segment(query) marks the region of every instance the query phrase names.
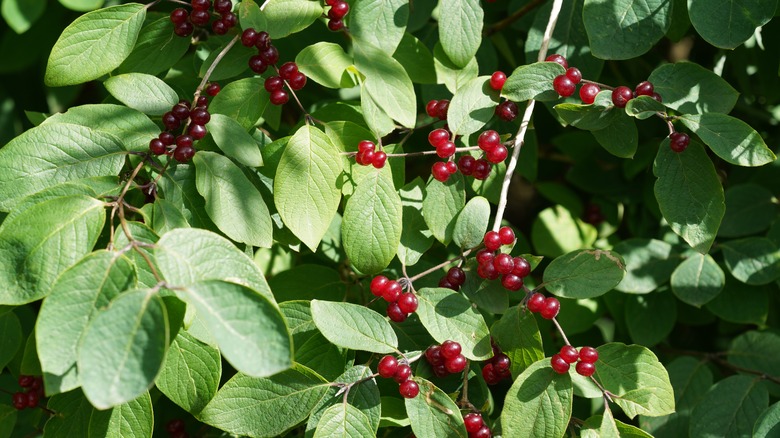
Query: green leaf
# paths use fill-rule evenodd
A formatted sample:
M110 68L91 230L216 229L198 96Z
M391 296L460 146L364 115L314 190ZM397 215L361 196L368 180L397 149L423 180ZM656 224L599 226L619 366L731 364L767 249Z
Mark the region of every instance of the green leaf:
M581 129L594 131L605 129L619 117L625 111L613 106L611 99L611 93L608 89L598 94L593 104L588 105L571 103L561 103L554 106L556 114L566 123Z
M121 73L128 73L132 72L156 75L170 69L174 64L180 60L190 47L191 39L178 37L171 30L171 20L167 16L148 23L142 28L132 51L117 69Z
M669 243L653 239L631 238L618 243L613 249L623 255L626 265L626 274L622 281L614 288L624 293L642 294L649 293L668 281L679 262L679 258Z
M727 277L726 283L721 293L719 294L706 305L706 309L721 319L738 324L753 324L761 326L765 324L768 316L768 309L770 304L769 286L758 287L746 285L735 280L731 277Z
M22 344L22 329L18 317L11 311L0 316L0 330L4 334L0 339L0 369L4 368L15 356Z
M440 343L446 340L452 340L461 344L463 356L471 360L484 360L492 355L489 330L482 315L478 312L464 296L450 289L444 288L421 288L417 294L419 305L416 313L422 323L433 338Z
M421 41L413 35L409 33L405 33L393 55L393 57L403 66L410 78L414 83L425 84L433 84L437 82L437 74L433 56L428 47ZM419 6L415 4L415 8ZM420 9L415 9L416 12Z
M0 437L5 438L10 437L16 424L17 418L17 410L12 406L3 404L5 405L0 405Z
M361 381L346 394L346 398L340 394L341 388L334 386L330 388L328 392L313 411L306 425L306 431L307 437L316 427L315 436L329 430L336 428L340 434L344 435L344 428L351 429L358 428L364 431L358 435L347 433L345 436L375 436L380 422L382 408L380 398L380 392L375 379L370 378L373 372L369 367L358 365L349 369L334 379L334 383L342 383L347 384ZM335 413L329 407L338 406L342 409L354 410L355 416L359 418L360 426L345 424L339 427L334 422L332 417ZM358 418L351 418L353 423Z
M399 246L397 252L398 259L406 266L411 266L417 263L425 252L430 248L433 243L434 239L422 215L424 195L424 182L418 177L400 189L400 194L402 206L402 231Z
M491 328L491 332L504 353L511 359L510 369L514 377L519 375L534 363L545 358L542 339L536 320L532 313L520 308L520 306L512 306Z
M134 267L128 258L119 254L101 250L89 254L60 275L53 287L51 293L42 304L36 325L38 354L44 374L44 381L48 395L68 391L80 385L76 368L79 342L92 318L113 299L125 290L136 287L137 281Z
M424 220L436 239L445 244L449 243L452 239L458 214L465 207L465 184L462 174L458 173L453 175L444 183L432 178L427 185L423 200L422 209Z
M180 331L171 344L162 369L155 382L157 388L171 400L186 411L196 414L201 411L216 393L220 381L222 369L220 351L199 341L184 331Z
M458 407L448 395L430 382L419 377L412 379L419 385L420 393L417 397L404 399L405 406L414 434L418 436L433 437L449 437L466 438L468 434Z
M220 280L203 280L190 285L177 292L178 297L195 308L198 316L204 323L216 341L223 357L240 372L257 377L269 376L289 368L292 364L292 341L283 318L276 304L263 295L243 285Z
M700 114L710 112L722 113L727 114L732 110L738 98L739 93L721 77L713 72L695 63L689 62L679 62L672 64L664 64L653 71L648 79L654 86L654 90L662 96L663 105L687 114Z
M264 88L262 78L246 78L231 82L224 87L208 106L208 109L212 116L216 114L223 114L235 120L247 131L256 125L269 103L269 95Z
M722 291L725 284L725 273L709 254L694 254L678 265L671 276L671 287L674 294L682 301L696 307L700 307L713 299Z
M628 101L625 108L625 113L640 120L644 120L656 115L660 112L666 112L666 107L663 103L656 101L652 96L642 96L638 96Z
M327 88L348 88L355 85L354 81L350 76L347 69L351 67L353 63L352 57L346 53L340 45L328 42L321 41L303 48L296 57L295 61L300 71L304 73L310 79Z
M205 207L205 201L201 195L197 192L195 168L193 165L181 164L180 162L177 166L167 169L163 175L158 184L160 191L166 200L175 205L179 206L189 224L193 227L213 230L217 229L207 214Z
M233 240L253 246L270 247L272 243L273 226L268 209L259 191L235 164L224 156L209 151L201 151L192 159L196 169L196 184L199 192L206 201L206 210L210 217L223 233Z
M162 115L170 110L179 100L177 93L170 86L160 79L152 75L141 73L128 73L111 77L104 84L109 93L115 98L129 107L150 115Z
M780 350L780 333L771 330L763 331L757 331L753 330L742 334L733 340L728 351L728 362L738 367L762 372L772 376L780 367L780 357L773 353Z
M221 280L239 283L251 288L273 302L274 298L270 288L258 266L232 243L217 234L204 230L194 229L176 229L165 234L155 245L154 257L159 266L160 272L168 284L177 287L188 286L200 281L209 280ZM213 262L220 259L220 263Z
M100 198L110 196L116 196L121 192L121 187L117 176L107 176L105 177L99 177L87 178L71 181L54 186L35 193L22 199L5 218L5 221L9 221L25 211L29 208L51 199L65 196L78 195L84 195L95 198Z
M667 291L640 295L635 295L627 298L625 309L625 322L630 336L633 342L649 347L654 346L666 338L672 331L677 321L677 309L675 297Z
M555 295L567 298L589 298L602 295L614 288L623 280L626 273L626 263L618 252L594 249L573 251L554 259L544 271L544 283L547 290Z
M675 407L674 393L666 370L654 354L645 347L637 345L627 345L620 343L608 343L597 348L599 355L594 376L602 385L605 389L616 395L614 401L630 419L637 415L660 416L672 413Z
M602 2L598 0L585 0L583 11L583 19L590 43L590 47L595 57L606 59L627 59L636 57L649 51L667 32L671 24L672 2L667 0L618 0L614 2Z
M767 437L776 436L780 431L780 403L776 402L764 411L755 423L752 437Z
M618 438L621 436L618 430L616 422L611 411L608 407L605 407L604 415L596 415L588 419L583 426L581 436L584 438L595 438L599 437L612 438Z
M551 368L550 361L544 359L534 363L515 379L507 394L501 414L501 422L505 436L553 436L560 437L564 436L572 411L573 389L571 379L568 373L558 374Z
M510 100L521 102L533 99L548 100L556 100L560 97L553 89L552 82L555 77L565 73L565 69L559 64L552 62L539 62L531 64L525 65L519 67L512 72L507 79L501 91L502 96Z
M754 424L761 414L769 405L769 395L766 387L760 379L753 376L737 375L725 378L714 385L692 412L689 432L690 436L707 437L737 436L746 437L751 436Z
M481 76L473 79L459 88L451 100L447 115L448 126L453 135L460 135L465 137L480 130L493 118L498 101L498 93L489 86L489 76Z
M777 0L753 1L726 0L719 2L716 6L705 0L688 0L688 11L691 23L704 40L717 47L727 49L734 49L749 39L757 29L767 23L774 17L777 6Z
M597 238L597 232L593 226L583 222L578 218L573 217L570 211L559 205L542 210L534 221L532 228L531 239L537 254L553 257L559 256L583 248L591 247Z
M80 195L55 198L35 205L13 219L5 222L0 227L0 304L8 304L19 305L37 300L47 295L59 274L92 250L103 228L105 217L104 203L95 199Z
M255 378L239 373L224 384L217 394L198 416L200 421L230 433L241 435L260 436L278 436L302 422L323 397L329 388L328 383L314 372L300 365L295 365L291 368L268 378Z
M760 166L774 161L776 157L757 132L742 120L721 113L706 113L698 115L687 114L680 116L680 120L685 126L698 135L705 144L717 155L729 163L749 167Z
M693 140L684 152L676 153L670 149L668 137L660 146L653 168L654 175L658 178L654 186L654 192L664 218L675 233L679 235L694 249L703 254L708 252L716 236L718 228L725 211L725 200L722 187L712 162L701 145Z
M305 336L301 335L292 339L295 346L295 363L301 364L310 368L328 380L336 378L343 372L346 365L347 357L347 350L339 347L329 342L322 334L315 330Z
M50 418L44 425L44 432L47 437L61 438L65 438L73 436L89 436L89 429L91 416L97 411L84 396L82 391L78 390L55 395L48 400L47 407L58 414Z
M75 20L64 30L52 49L44 78L46 85L55 87L82 83L101 77L118 67L132 51L146 16L146 8L138 2L106 8L86 13Z
M126 154L117 138L106 133L71 124L58 123L56 124L45 124L27 131L6 144L0 151L0 210L10 211L23 197L60 183L88 177L115 175L119 173L124 163Z
M408 0L364 0L355 2L350 10L349 27L350 34L359 42L364 41L369 43L390 55L394 53L404 35L407 21L409 17L410 9Z
M274 198L276 206L285 225L305 244L315 252L338 208L341 195L337 182L342 169L342 163L339 151L322 131L310 126L304 126L297 130L285 148L278 166L274 183Z
M777 209L772 192L757 184L748 183L731 186L725 193L726 211L718 235L722 237L741 237L757 233L767 229L777 216Z
M436 80L439 83L444 83L450 92L454 93L464 84L478 76L479 66L476 57L472 58L466 66L462 67L457 66L450 60L442 47L441 42L437 42L434 48L433 57Z
M303 0L269 0L264 6L262 10L266 25L256 29L265 29L273 39L278 39L299 32L308 27L320 17L323 13L322 5L319 1Z
M1 10L3 18L9 26L18 34L24 33L40 18L44 11L46 6L46 0L3 0Z
M220 37L213 35L211 42L219 45L209 52L207 57L200 65L199 76L204 78L213 64L215 66L208 78L212 81L219 81L233 78L242 74L249 69L247 60L258 52L239 44L234 44L228 49L226 49L232 40L228 36ZM215 65L215 61L225 48L227 51L220 61Z
M439 14L438 32L441 45L450 60L458 67L463 68L474 58L481 43L484 13L479 2L475 0L439 0Z
M376 138L381 138L390 133L395 129L395 123L387 113L383 110L372 96L366 87L361 87L360 92L360 96L361 110L366 124L373 133Z
M355 191L346 204L342 225L342 237L344 248L352 266L358 271L367 274L374 274L383 270L395 256L400 242L402 227L402 206L400 197L394 188L390 168L375 169L360 179Z
M490 209L490 205L487 199L480 196L476 196L469 200L458 215L453 232L453 240L461 249L469 249L478 246L482 241L489 225Z
M190 224L188 223L184 213L177 205L162 198L158 198L153 203L145 204L140 210L144 217L144 222L150 225L156 233L161 234L176 228L189 228Z
M74 11L82 11L80 12L88 11L96 9L100 7L104 4L105 0L58 0L62 5Z
M207 127L209 133L218 147L229 157L234 159L241 164L251 167L261 167L263 164L263 159L256 140L237 122L230 117L220 114L212 115Z
M403 127L414 128L416 120L416 99L413 85L402 65L388 54L366 42L360 42L354 46L355 66L366 78L363 82L362 87L380 108L390 117L400 123Z
M368 351L378 353L391 353L397 350L398 341L394 331L387 320L378 313L363 306L349 303L340 303L317 300L311 300L311 309L313 320L316 326L329 341L341 347L356 350Z
M144 393L152 384L161 367L169 341L167 313L160 297L152 289L136 289L123 293L112 300L107 308L95 315L85 330L78 351L78 361L79 379L85 394L91 404L99 409L104 409L122 404L132 400Z
M341 301L347 293L346 287L340 276L338 271L326 266L311 264L302 264L274 275L269 282L277 301L322 299L334 301Z
M323 437L349 437L370 436L374 434L369 423L368 418L363 412L350 404L340 403L332 406L323 413L316 430L314 434L314 438Z
M621 112L617 115L607 127L592 131L592 133L601 146L611 154L621 158L633 158L637 149L639 136L635 121ZM636 101L639 99L632 99L629 103Z
M89 428L90 436L98 436L110 438L120 438L128 436L141 437L152 437L154 419L152 401L148 391L140 396L140 397L106 411L93 411L92 415L89 422Z
M753 285L761 285L770 283L780 276L780 251L775 243L764 237L752 237L723 243L722 247L727 268L732 275L741 282Z

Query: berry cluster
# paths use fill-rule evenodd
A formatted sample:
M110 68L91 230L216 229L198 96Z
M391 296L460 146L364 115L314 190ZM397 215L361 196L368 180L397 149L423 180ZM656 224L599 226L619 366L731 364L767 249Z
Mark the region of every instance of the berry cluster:
M387 154L381 150L376 151L376 145L372 142L368 140L363 140L358 145L358 151L355 157L357 163L364 166L373 165L375 168L380 169L384 167L387 159Z
M465 272L459 267L451 267L445 276L441 278L438 284L439 287L448 288L457 292L465 282L466 278Z
M20 391L17 392L12 395L12 403L15 409L19 410L23 410L27 408L34 408L38 406L40 399L44 396L43 382L42 378L33 376L24 375L20 375L18 379L19 386L26 389L26 392Z
M446 120L450 101L446 99L442 99L440 100L432 100L427 103L426 108L426 112L430 117L437 118L440 120Z
M432 367L435 375L438 377L445 377L450 374L462 373L466 368L468 361L461 353L462 349L460 344L454 341L448 340L439 345L433 345L427 348L425 352L425 358Z
M442 158L448 159L454 155L456 151L455 143L450 138L450 134L448 130L443 128L439 128L430 132L428 136L428 141L436 150L437 155ZM439 181L444 182L448 179L450 175L455 173L458 169L454 161L441 161L433 164L431 172L434 178Z
M248 64L251 70L258 74L264 73L270 66L274 66L278 74L265 78L264 87L270 94L269 99L273 105L283 105L289 101L289 93L284 89L285 85L291 90L300 90L306 85L307 81L305 74L299 71L296 63L292 62L283 63L277 70L275 66L279 59L278 49L271 43L271 39L268 33L264 31L259 32L252 28L246 28L241 35L241 44L248 48L256 47L258 53L249 58Z
M510 367L511 365L511 361L507 355L503 353L498 345L491 339L492 348L494 353L493 357L486 362L482 369L482 375L485 381L489 385L494 385L498 383L503 379L511 377Z
M577 373L583 376L588 377L592 376L595 371L595 363L598 359L598 353L596 349L588 346L582 347L579 351L571 345L564 345L559 352L551 357L551 365L554 371L560 374L566 373L570 370L570 365L577 362L575 369Z
M663 101L661 97L658 93L654 92L654 85L648 81L643 81L635 87L633 92L628 86L619 86L614 89L612 93L612 101L615 106L619 108L624 108L631 99L640 96L650 96L659 102Z
M292 90L296 91L302 89L305 85L307 81L307 77L303 73L299 71L297 65L293 62L287 62L281 66L278 70L279 75L267 77L264 83L264 87L270 94L269 101L275 105L282 105L289 101L289 95L284 89L285 84Z
M370 290L372 294L378 297L382 297L388 304L386 311L388 317L393 321L399 323L405 321L408 316L416 311L418 307L418 300L415 294L411 292L403 292L400 283L395 280L390 280L382 274L373 278L370 285Z
M165 113L161 118L166 130L156 138L151 140L149 146L151 152L156 155L172 155L175 160L181 162L189 162L195 154L194 141L204 138L207 133L206 125L210 120L210 114L207 109L208 103L208 96L199 96L196 102L196 106L192 109L190 101L182 100L172 107L171 111ZM221 90L218 84L209 84L206 89L207 94L214 96ZM178 136L171 132L178 130L183 124L186 128L186 133L182 131Z
M535 293L527 300L526 306L528 310L534 313L539 313L544 319L552 319L556 317L560 309L560 303L555 297L546 297L540 293Z
M179 419L173 419L166 424L166 430L168 433L170 438L189 438L189 436L185 429L185 424L183 420Z
M514 233L510 227L505 226L496 231L490 231L485 234L484 240L485 248L477 252L476 259L478 264L477 273L481 278L486 279L493 280L501 277L501 282L503 287L512 291L519 291L523 286L523 279L530 274L531 269L530 265L526 259L519 256L514 258L509 254L500 252L496 255L496 251L503 245L512 245L515 241L515 237Z
M404 361L400 362L394 357L390 355L385 355L380 361L376 370L380 376L386 378L392 378L399 384L399 393L405 398L415 398L419 393L419 385L411 379L412 375L411 367Z
M327 17L329 18L328 27L331 31L338 31L344 28L343 18L349 11L349 5L346 1L340 0L326 0L326 4L331 7L329 11L328 10Z
M465 427L469 438L488 438L492 437L492 431L485 423L480 413L469 413L463 417Z
M204 27L208 26L211 19L211 12L212 2L209 0L191 0L192 12L188 12L183 8L174 9L169 16L170 20L174 25L174 33L179 36L184 37L190 36L194 30L194 26ZM213 9L220 17L211 23L211 28L214 33L218 35L225 35L231 28L235 27L238 21L237 17L232 11L233 6L231 0L214 0Z

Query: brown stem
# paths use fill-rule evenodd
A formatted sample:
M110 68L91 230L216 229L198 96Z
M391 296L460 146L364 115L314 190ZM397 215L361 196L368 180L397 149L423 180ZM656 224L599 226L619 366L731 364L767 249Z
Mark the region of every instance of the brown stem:
M469 254L473 249L465 251L462 255L439 264L414 276L409 278L409 281L412 282L429 274L437 271L443 268L452 263L456 262L460 260Z
M527 14L537 7L546 2L548 0L533 0L516 11L511 15L487 28L483 32L483 36L488 37L504 29Z

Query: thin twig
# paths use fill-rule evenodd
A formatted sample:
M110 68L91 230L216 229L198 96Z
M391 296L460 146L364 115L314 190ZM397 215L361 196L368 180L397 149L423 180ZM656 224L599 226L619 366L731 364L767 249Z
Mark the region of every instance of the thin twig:
M483 30L483 36L488 37L504 29L527 14L537 7L546 2L548 0L534 0L520 8L511 15Z
M409 278L409 281L412 282L429 274L437 271L447 266L448 265L458 261L469 254L473 249L465 251L462 255L439 264L414 276Z

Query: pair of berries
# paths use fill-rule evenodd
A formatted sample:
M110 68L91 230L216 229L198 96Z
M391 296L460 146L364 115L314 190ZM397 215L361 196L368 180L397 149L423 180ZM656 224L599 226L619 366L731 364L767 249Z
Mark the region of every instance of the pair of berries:
M188 438L189 436L185 428L185 424L183 420L179 419L173 419L166 424L166 430L168 433L170 438Z
M439 281L438 285L439 287L448 288L453 290L458 291L465 282L466 278L465 272L459 267L453 267L448 270L446 275Z
M485 423L480 413L469 413L463 417L465 427L469 438L488 438L492 437L492 431Z
M213 3L209 0L191 0L192 12L188 13L186 9L178 8L171 12L169 17L174 26L174 33L179 36L184 37L191 35L194 30L194 26L206 27L211 20L211 14L210 10ZM213 6L214 12L219 14L220 18L211 23L211 27L213 32L218 35L224 35L232 28L236 26L238 21L237 17L232 11L233 6L231 0L215 0Z
M493 385L498 384L501 380L511 377L510 367L511 365L511 361L507 355L503 353L498 345L491 339L494 356L486 362L482 369L482 374L483 378L488 385Z
M328 27L331 31L338 31L344 28L343 18L349 11L349 4L342 0L326 0L326 4L331 7L327 14L328 18L329 18Z
M283 105L289 101L289 95L284 89L285 84L292 90L296 91L301 89L306 85L307 77L303 73L299 71L296 63L292 62L286 62L278 70L279 75L266 78L264 83L264 87L270 94L269 99L272 104L277 105Z
M598 350L588 346L582 347L579 351L571 345L566 345L561 348L560 352L551 357L551 365L554 371L560 374L566 373L570 370L570 365L576 362L575 370L579 374L585 377L589 377L593 375L595 371L595 363L598 359Z
M446 120L450 101L446 99L442 99L440 100L432 100L427 103L426 108L426 112L430 117L437 118L440 120Z
M380 361L376 370L380 376L386 378L392 378L399 384L399 393L405 398L415 398L419 393L419 385L411 379L412 375L411 367L406 362L399 362L396 358L390 355L385 355Z
M439 345L433 345L427 348L425 352L425 358L432 367L435 375L438 377L445 377L450 374L462 373L466 368L468 361L461 353L462 349L460 344L454 341L448 340Z
M454 142L450 140L450 134L448 130L443 128L439 128L430 132L428 136L428 141L436 150L438 156L446 159L452 157L456 151L456 146ZM432 176L437 180L441 182L446 182L450 176L458 171L458 167L454 161L441 161L433 164L431 170ZM446 107L450 103L446 101L430 101L433 102L446 102L444 116L446 119Z
M378 169L384 168L387 158L387 154L381 150L376 151L376 146L372 141L364 140L358 144L358 151L355 157L357 164L366 166L371 165Z
M37 377L25 375L20 375L18 379L19 386L27 390L26 392L18 391L12 395L12 403L15 409L19 410L23 410L27 408L34 408L38 406L40 399L44 395L43 385L43 381L41 377Z
M441 182L446 182L450 176L458 171L458 167L454 161L440 161L433 164L431 171L433 178Z
M566 58L558 54L554 54L547 57L545 61L558 63L566 69L565 75L556 76L553 80L553 88L561 97L568 97L574 94L576 89L576 85L582 81L582 75L579 69L573 67L569 67ZM593 104L597 95L601 90L599 86L590 82L582 85L579 92L580 98L583 104Z
M279 53L276 47L271 43L271 39L268 33L264 31L259 32L252 28L248 28L243 31L241 38L242 45L249 48L254 47L257 49L257 54L249 58L248 64L251 70L257 74L261 74L265 72L269 66L274 65L279 61Z
M470 155L466 154L459 158L457 166L461 173L466 176L472 176L478 180L485 180L489 176L492 169L491 163L483 157L478 159Z
M496 164L503 162L508 157L508 150L501 142L500 135L494 130L486 130L479 135L477 143L479 148L485 152L485 158L490 162Z
M552 319L556 317L560 309L560 303L555 297L546 297L540 293L535 293L527 300L526 306L528 310L534 313L539 313L544 319Z
M373 278L370 285L370 290L372 294L378 297L382 297L388 304L386 312L388 317L393 321L399 323L405 321L408 316L416 311L418 307L418 298L411 292L404 293L399 282L394 280L390 280L382 274Z
M648 81L643 81L634 88L633 92L628 86L620 86L615 88L612 93L612 101L615 106L619 108L624 108L631 99L640 96L649 96L661 103L662 99L658 93L654 92L654 87L652 83Z
M191 109L190 102L183 100L172 107L171 111L165 113L162 117L162 121L166 129L156 138L151 140L149 146L151 152L156 155L169 154L178 162L189 162L196 152L193 146L194 141L204 138L207 133L206 125L210 120L210 114L207 109L208 101L207 96L200 96L196 102L197 106ZM208 94L215 95L219 92L219 85L210 83L206 90ZM176 136L171 132L180 128L183 123L188 123L187 132Z

